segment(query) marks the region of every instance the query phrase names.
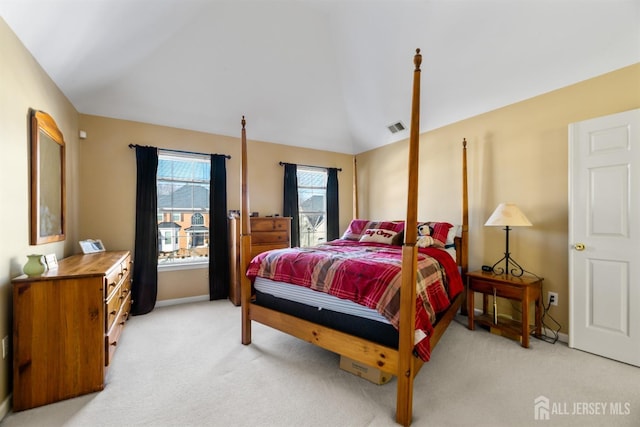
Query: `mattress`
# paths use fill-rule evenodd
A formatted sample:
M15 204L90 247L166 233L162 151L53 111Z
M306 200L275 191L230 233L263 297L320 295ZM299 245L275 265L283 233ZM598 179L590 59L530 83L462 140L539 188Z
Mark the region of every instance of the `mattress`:
M285 299L312 307L320 311L324 309L383 323L390 324L386 318L373 309L366 307L348 300L343 299L321 292L316 291L302 286L293 286L289 284L278 282L260 277L256 277L254 284L256 290L275 297Z
M344 309L350 304L324 304L308 301L311 305L285 298L281 298L260 290L265 288L264 281L255 288L255 304L300 318L317 324L371 341L390 348L398 348L398 332L383 316L378 317L372 313L367 313L365 317L343 312L358 313L362 314L363 310L350 308ZM271 289L285 286L290 289L299 287L280 283L274 282L266 286ZM321 292L306 289L306 291L319 295ZM328 294L327 296L334 299L339 299ZM363 307L367 311L374 311ZM311 297L307 294L306 298Z

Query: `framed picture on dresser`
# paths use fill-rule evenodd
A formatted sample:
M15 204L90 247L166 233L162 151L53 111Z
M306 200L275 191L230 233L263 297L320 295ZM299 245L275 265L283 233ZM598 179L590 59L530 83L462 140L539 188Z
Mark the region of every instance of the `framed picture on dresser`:
M52 270L57 269L58 265L58 262L55 254L48 254L44 256L45 262L48 270Z
M101 240L97 239L87 239L89 240L78 241L84 254L87 254L100 252L104 252L105 248Z

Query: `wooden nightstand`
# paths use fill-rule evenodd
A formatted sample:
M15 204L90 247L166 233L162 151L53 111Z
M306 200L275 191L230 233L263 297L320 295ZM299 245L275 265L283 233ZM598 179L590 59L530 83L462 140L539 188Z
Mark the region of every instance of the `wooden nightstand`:
M524 348L529 346L529 334L531 330L535 330L535 335L540 337L541 333L543 308L541 290L543 278L528 276L517 277L510 275L496 275L490 272L474 271L467 274L468 282L467 301L469 329L474 330L476 322L509 333L521 336L521 344ZM494 298L499 297L520 301L522 314L522 322L497 317L496 311L492 314L488 313L488 299L491 294ZM474 317L474 292L483 293L483 315ZM528 324L529 314L529 307L530 303L535 303L535 323L532 327Z

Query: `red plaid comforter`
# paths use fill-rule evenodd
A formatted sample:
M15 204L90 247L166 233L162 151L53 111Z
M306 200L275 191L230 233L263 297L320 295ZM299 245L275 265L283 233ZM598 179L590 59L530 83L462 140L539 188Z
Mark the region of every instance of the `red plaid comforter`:
M349 300L376 310L398 329L399 319L402 247L371 243L364 243L339 239L325 244L309 248L294 248L270 251L257 255L249 265L247 275L252 281L257 276L277 281L303 286ZM437 314L447 309L454 297L463 290L462 281L455 262L447 252L437 247L419 248L418 259L416 313L416 337L415 350L424 361L430 360L430 339Z

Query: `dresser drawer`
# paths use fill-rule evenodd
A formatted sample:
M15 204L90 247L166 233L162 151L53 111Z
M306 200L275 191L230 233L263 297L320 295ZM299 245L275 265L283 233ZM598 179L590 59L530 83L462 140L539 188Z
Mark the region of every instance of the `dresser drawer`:
M122 284L121 291L121 298L122 298L124 302L129 295L130 297L131 291L131 283L130 278L126 278L128 279ZM130 299L129 303L131 304L132 301Z
M251 230L252 232L256 231L261 232L281 230L282 231L288 231L289 225L289 220L280 218L276 219L270 218L253 218L250 222Z
M109 270L105 277L105 297L108 299L116 290L123 282L129 273L131 260L129 256L125 257L122 261Z
M251 240L252 240L252 244L273 243L288 244L289 240L289 233L286 231L270 231L268 232L262 232L252 233Z
M122 306L123 299L122 292L122 286L117 288L117 292L113 292L109 299L107 301L105 309L105 330L109 331L115 320Z
M105 295L106 299L109 299L119 287L124 277L122 273L119 268L113 271L109 272L109 274L105 276Z
M129 293L124 299L123 303L120 310L117 315L117 317L108 333L105 337L105 366L109 366L117 347L119 339L123 330L129 314L129 310L131 303L131 298Z
M469 281L469 287L475 291L483 293L493 293L493 290L494 286L492 282L483 280L474 279Z
M109 331L126 301L128 296L129 306L131 303L130 295L131 291L131 282L130 275L125 271L125 275L115 291L112 293L107 301L105 308L105 317L106 319L105 330ZM129 309L126 309L128 315Z
M523 292L526 290L521 287L511 286L501 283L497 285L492 281L476 279L474 278L469 281L469 285L472 290L478 292L485 294L494 294L494 289L497 296L510 299L518 299L522 298Z

